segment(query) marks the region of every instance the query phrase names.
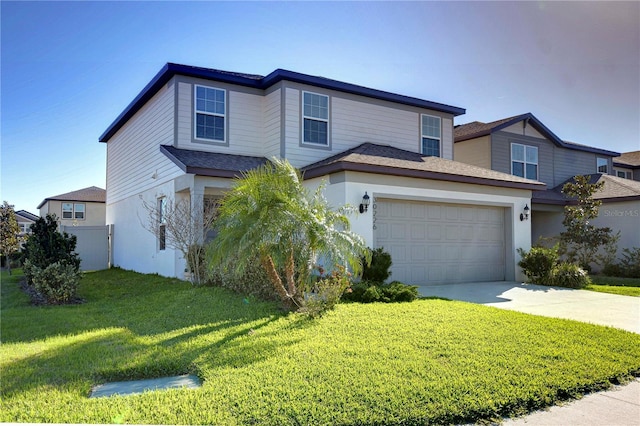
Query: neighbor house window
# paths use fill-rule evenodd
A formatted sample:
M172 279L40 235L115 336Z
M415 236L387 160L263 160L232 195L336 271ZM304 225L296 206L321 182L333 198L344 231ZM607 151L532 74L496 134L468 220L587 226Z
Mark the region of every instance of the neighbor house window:
M195 85L195 138L198 139L221 142L225 141L226 94L225 90Z
M423 155L430 156L440 157L441 147L440 149L441 141L441 119L438 117L427 115L422 115L421 131L422 137L422 143L421 150Z
M303 143L327 146L329 145L328 133L329 125L329 98L328 96L307 92L303 92Z
M631 179L631 172L629 171L620 170L616 170L616 176L619 177L629 179Z
M74 219L85 220L85 203L62 203L62 219Z
M598 157L597 160L597 173L608 174L608 161L606 158L602 158Z
M529 179L538 180L538 148L534 146L524 145L515 143L511 143L511 150L512 175L523 177Z
M159 250L166 250L166 198L163 197L158 199L158 204L157 202L158 210L158 246Z

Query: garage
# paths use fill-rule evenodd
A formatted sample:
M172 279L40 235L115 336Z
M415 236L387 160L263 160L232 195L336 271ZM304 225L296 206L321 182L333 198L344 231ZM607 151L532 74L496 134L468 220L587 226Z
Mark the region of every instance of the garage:
M374 246L383 248L391 254L393 263L391 280L396 280L411 284L421 285L481 281L501 281L505 279L505 209L501 207L474 205L427 202L377 198L373 204L374 238Z

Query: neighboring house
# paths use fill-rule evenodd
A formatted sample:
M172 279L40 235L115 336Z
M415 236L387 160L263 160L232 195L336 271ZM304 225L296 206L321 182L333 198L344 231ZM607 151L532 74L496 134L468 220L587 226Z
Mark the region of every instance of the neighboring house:
M173 198L183 198L201 206L204 199L221 197L240 173L265 163L270 157L284 158L303 171L307 187L314 188L326 181L325 195L334 206L363 204L365 194L371 206L363 206L363 213L352 217L352 229L362 235L369 247L383 247L393 255L392 279L418 284L521 279L516 248L530 248L531 222L520 218L526 205L530 205L532 191L545 189L544 183L453 161L453 119L466 111L461 108L280 69L264 77L168 63L161 70L99 138L107 148L107 224L113 224L113 265L142 272L181 277L186 266L183 257L144 227L147 216L144 205L157 205L160 212Z
M44 217L48 214L55 214L61 226L105 226L106 209L105 205L106 197L106 190L93 186L67 193L45 198L37 207L40 211L40 216Z
M541 237L556 236L564 229L562 225L564 206L571 201L564 197L561 191L564 184L576 175L590 175L593 182L604 181L604 188L594 197L603 201L598 220L594 221L599 226L607 226L622 233L618 248L640 247L640 184L613 176L621 155L616 152L563 141L546 127L532 113L528 113L488 123L473 122L455 127L454 159L460 161L498 171L541 181L549 186L546 191L538 191L533 194L531 207L532 239L534 243Z
M640 181L640 151L631 151L633 152L622 153L619 157L615 158L613 164L614 170L614 174L618 177L639 181Z
M24 237L32 232L31 229L31 225L37 221L39 217L38 216L24 210L20 210L15 212L16 217L20 230L20 236Z

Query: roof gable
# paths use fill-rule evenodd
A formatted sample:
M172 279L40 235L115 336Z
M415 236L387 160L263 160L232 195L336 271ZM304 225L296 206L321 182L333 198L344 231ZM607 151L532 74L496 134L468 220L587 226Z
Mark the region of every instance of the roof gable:
M614 161L614 165L623 167L634 168L640 168L640 151L633 151L631 152L622 153L619 158L618 156Z
M56 201L78 201L87 202L106 203L106 190L93 186L89 187L67 193L46 198L36 207L39 209L49 201L55 200Z
M175 75L180 75L222 82L264 90L283 80L312 85L318 87L397 103L425 108L447 113L457 116L465 113L465 109L453 106L365 87L326 78L299 73L282 69L277 69L265 77L260 75L239 73L172 63L167 63L154 77L114 121L99 138L99 142L106 142L147 102Z
M531 113L527 113L487 123L476 121L454 127L454 140L456 143L475 138L492 134L519 122L525 121L557 146L563 148L588 152L608 156L617 157L621 153L588 146L562 140L550 130L539 120Z

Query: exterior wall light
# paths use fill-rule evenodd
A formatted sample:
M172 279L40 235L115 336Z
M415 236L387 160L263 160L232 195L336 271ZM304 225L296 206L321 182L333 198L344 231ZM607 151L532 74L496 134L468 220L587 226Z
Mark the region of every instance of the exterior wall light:
M520 215L520 219L521 221L528 220L530 215L530 209L528 206L528 204L526 204L524 208L522 213Z
M359 211L360 213L364 213L368 211L368 207L370 203L370 198L367 193L366 191L365 194L362 199L362 203L359 206Z

